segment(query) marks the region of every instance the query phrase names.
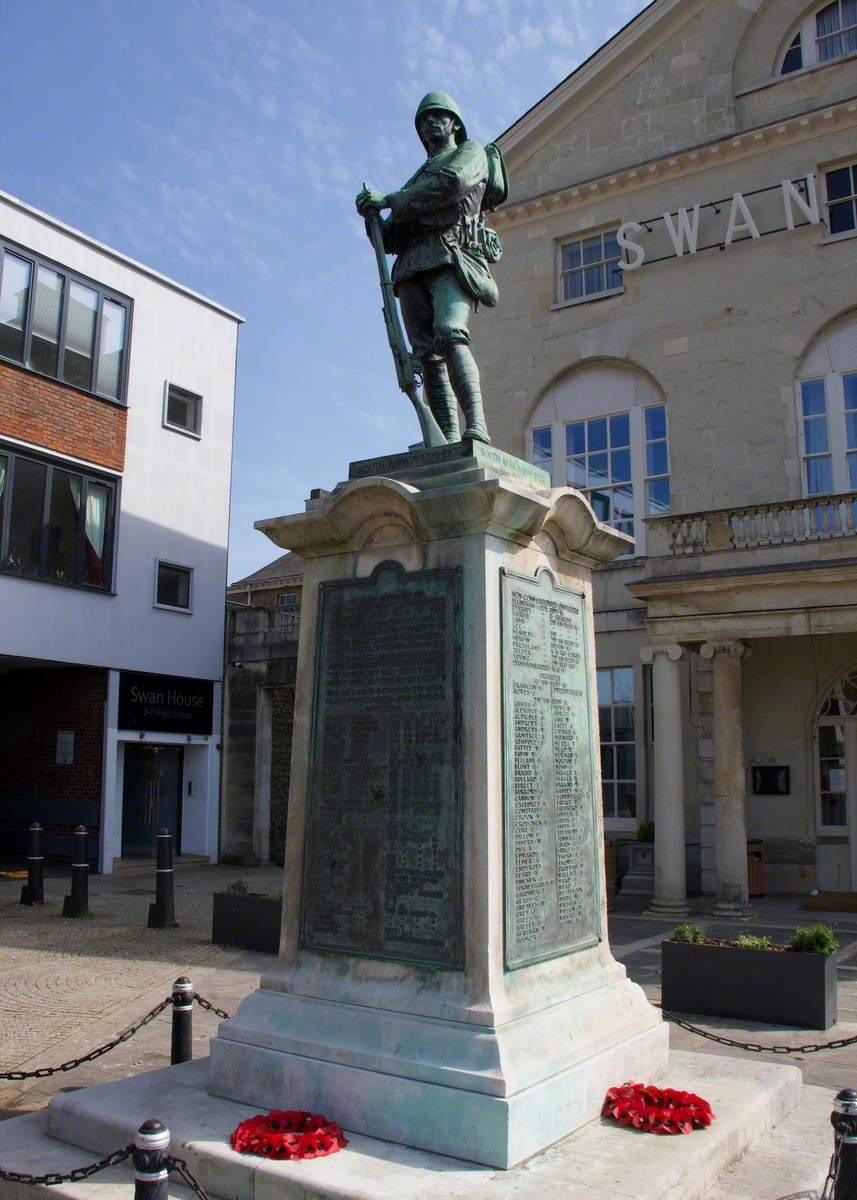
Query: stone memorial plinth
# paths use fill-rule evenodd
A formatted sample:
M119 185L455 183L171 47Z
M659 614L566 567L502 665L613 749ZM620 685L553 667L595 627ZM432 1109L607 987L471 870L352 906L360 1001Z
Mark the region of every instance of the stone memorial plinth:
M612 956L607 943L590 572L625 548L626 538L598 522L584 497L570 489L550 489L547 473L486 445L466 443L352 465L350 479L300 513L257 523L278 546L298 551L305 559L280 955L276 964L211 1043L211 1092L258 1106L295 1107L325 1112L351 1131L496 1167L510 1167L597 1116L607 1087L631 1078L655 1080L667 1067L667 1027Z

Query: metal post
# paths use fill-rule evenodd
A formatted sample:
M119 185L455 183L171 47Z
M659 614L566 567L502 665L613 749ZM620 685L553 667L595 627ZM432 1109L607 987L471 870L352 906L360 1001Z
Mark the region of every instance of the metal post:
M89 915L88 900L88 864L86 851L87 831L85 826L80 825L75 830L72 869L71 893L64 898L63 915L67 917L81 917Z
M168 1184L169 1170L167 1164L170 1140L170 1133L164 1123L156 1119L151 1119L144 1122L137 1131L134 1143L133 1160L135 1187L134 1196L135 1200L168 1200Z
M172 862L172 846L171 835L165 827L159 831L156 840L156 899L149 907L148 928L176 928L174 894L174 882Z
M857 1200L857 1092L850 1089L844 1089L837 1094L831 1116L835 1137L834 1157L836 1161L835 1178L832 1200Z
M42 827L38 822L34 822L29 828L28 879L27 884L22 886L20 904L30 906L44 903L42 841L41 843Z
M191 1061L193 1057L192 1042L192 1018L194 998L193 983L186 977L182 976L174 981L172 994L171 1065Z

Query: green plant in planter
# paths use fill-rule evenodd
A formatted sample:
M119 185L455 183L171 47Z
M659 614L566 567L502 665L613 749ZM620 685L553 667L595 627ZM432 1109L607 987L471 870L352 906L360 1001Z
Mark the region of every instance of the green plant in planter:
M676 928L673 934L673 940L676 941L696 944L703 940L703 932L698 926L693 923L684 923Z
M650 820L644 820L639 824L637 835L637 841L641 843L654 843L655 830L654 821Z
M735 939L734 944L737 948L751 950L767 950L771 948L771 940L769 936L765 935L756 935L748 933L741 933Z
M791 936L789 946L793 951L828 955L839 949L840 944L833 931L829 926L822 922L818 922L808 926L798 927Z
M226 893L230 895L247 895L249 890L244 880L239 878L230 883L226 889Z

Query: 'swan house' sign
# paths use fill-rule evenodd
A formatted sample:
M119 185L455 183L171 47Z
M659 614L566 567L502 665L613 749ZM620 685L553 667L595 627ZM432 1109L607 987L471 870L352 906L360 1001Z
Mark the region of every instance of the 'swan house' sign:
M748 193L735 192L730 198L665 213L660 217L640 222L633 221L622 224L617 233L618 244L627 257L619 266L624 270L636 270L647 262L652 263L716 248L724 249L739 240L754 240L770 234L821 223L815 174L811 174L800 180L784 180L779 184ZM702 238L711 239L719 227L722 236L699 245ZM647 235L647 245L640 244L641 235Z

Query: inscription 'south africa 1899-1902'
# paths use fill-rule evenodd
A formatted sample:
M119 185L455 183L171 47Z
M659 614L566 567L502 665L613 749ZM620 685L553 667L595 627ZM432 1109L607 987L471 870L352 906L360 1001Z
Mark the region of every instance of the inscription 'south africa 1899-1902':
M459 773L459 569L404 573L396 564L384 564L370 579L321 584L312 765L310 777L301 941L307 947L453 968L463 964L462 907L462 803Z
M599 938L600 912L594 781L593 737L591 725L584 596L555 586L549 573L541 571L535 579L502 572L504 737L506 856L506 963L511 969L593 944Z

